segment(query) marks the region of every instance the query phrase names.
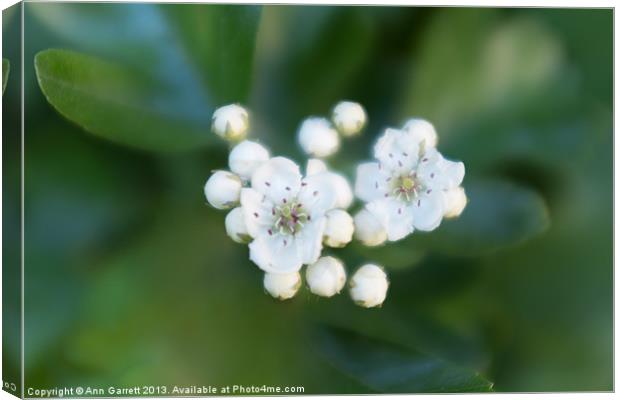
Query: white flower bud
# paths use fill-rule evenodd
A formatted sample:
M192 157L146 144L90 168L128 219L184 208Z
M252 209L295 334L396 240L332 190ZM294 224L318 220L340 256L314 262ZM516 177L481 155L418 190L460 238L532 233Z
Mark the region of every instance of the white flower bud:
M265 273L263 284L266 291L273 297L282 300L290 299L295 296L301 285L301 276L298 271L291 273L278 274L272 273Z
M308 160L306 168L306 175L309 176L317 174L322 172L326 172L327 170L327 166L324 161L314 158L312 158Z
M335 106L332 115L332 119L337 130L345 136L352 136L361 132L366 123L366 113L363 107L358 103L347 101L342 101Z
M436 131L433 125L428 121L424 119L418 118L412 118L407 121L404 126L403 130L408 132L414 137L417 142L425 141L425 146L434 147L437 145L438 137Z
M346 209L352 204L353 200L353 192L351 186L348 181L345 177L339 174L335 173L330 173L330 178L332 185L334 191L336 195L336 200L335 207L339 208Z
M389 284L386 274L382 268L372 264L366 264L358 269L351 278L350 283L350 294L355 303L363 307L369 308L379 306L383 303L386 297Z
M248 243L251 239L246 226L242 207L236 207L228 213L225 219L225 226L226 232L230 238L234 241L238 243Z
M364 244L368 246L376 246L384 243L387 239L387 232L380 222L371 212L364 208L357 213L354 218L355 232L355 237Z
M242 185L241 179L238 176L227 171L215 171L205 184L204 191L207 200L214 208L221 209L227 209L239 204L240 193Z
M339 149L340 141L337 131L333 129L329 121L323 118L311 117L303 121L298 131L298 140L304 152L314 157L326 157L335 153Z
M327 256L328 257L322 257L313 264L308 266L306 270L306 281L311 292L317 295L325 297L331 297L341 291L345 284L346 280L346 273L342 262L336 258Z
M245 108L237 104L231 104L218 108L214 113L212 119L212 129L214 133L223 138L230 141L237 141L242 140L246 136L249 125L249 118L248 113Z
M231 170L245 180L250 180L253 173L261 164L269 160L269 154L268 150L258 143L246 140L236 145L229 154L229 166Z
M443 192L444 204L444 218L452 218L460 216L464 209L468 201L464 190L461 186L453 189Z
M326 224L324 234L324 243L330 247L343 247L351 241L353 236L354 228L353 218L345 211L340 209L333 209L326 213Z

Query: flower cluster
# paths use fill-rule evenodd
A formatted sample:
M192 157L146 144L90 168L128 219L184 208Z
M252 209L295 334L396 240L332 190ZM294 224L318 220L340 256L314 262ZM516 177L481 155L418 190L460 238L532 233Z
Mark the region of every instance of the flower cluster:
M229 170L214 171L203 188L208 203L216 209L230 210L225 219L226 234L236 242L249 245L249 259L265 272L263 283L265 290L275 298L283 300L293 297L301 287L302 279L300 271L306 265L305 280L310 293L329 298L341 292L347 280L346 268L341 260L323 253L324 247L338 248L348 245L354 236L365 245L373 246L401 239L416 229L429 231L437 227L443 217L459 216L467 201L460 185L464 174L463 164L445 160L435 148L437 137L432 125L424 120L410 120L402 130L388 129L376 144L374 154L377 161L362 164L358 167L355 188L355 195L366 203L353 219L347 210L354 201L354 191L345 177L329 169L326 163L319 159L334 154L340 146L340 136L349 137L359 134L366 124L367 117L363 107L357 103L344 101L334 107L331 118L311 117L303 121L298 131L298 140L302 149L310 156L303 175L298 164L286 157L274 156L261 144L245 139L250 125L248 111L236 104L224 106L214 112L212 128L216 134L234 144L228 158ZM364 307L380 306L386 298L389 282L384 269L374 264L366 264L358 269L349 280L349 290L352 300Z

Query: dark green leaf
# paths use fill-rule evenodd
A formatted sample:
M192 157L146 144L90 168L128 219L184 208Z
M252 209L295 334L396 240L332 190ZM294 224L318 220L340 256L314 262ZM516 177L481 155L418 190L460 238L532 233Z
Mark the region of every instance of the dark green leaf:
M10 64L8 60L3 58L2 61L2 94L4 93L8 79L10 68Z
M253 6L171 5L127 4L119 5L103 4L91 5L48 3L28 5L29 14L59 37L53 42L55 48L59 44L96 57L85 61L55 59L54 63L72 64L76 68L60 67L64 72L59 76L51 76L50 67L37 62L37 73L45 72L49 88L43 90L49 101L64 115L92 133L124 144L152 150L185 150L208 144L210 140L210 117L216 106L231 102L245 102L251 85L254 46L261 8ZM65 81L77 92L87 99L85 106L81 101L67 101ZM84 70L103 73L98 77L92 72L86 80ZM79 80L80 87L75 86L74 80ZM49 83L52 79L60 85ZM57 86L57 90L51 90L51 86Z
M63 115L88 131L116 142L146 149L164 151L184 150L207 144L212 136L209 131L209 118L205 109L205 117L197 120L181 110L168 108L166 103L169 99L168 89L140 71L79 53L61 50L47 50L36 54L35 65L39 84L48 101Z
M464 186L468 197L468 203L462 215L454 220L445 220L437 230L430 233L424 233L416 232L398 245L433 250L456 255L477 255L520 243L544 231L549 225L549 217L546 204L539 194L531 190L503 181L490 181L466 182Z
M474 371L460 367L432 356L414 351L397 345L363 336L343 329L328 327L324 327L319 331L318 338L319 347L323 355L335 368L359 381L359 382L380 393L415 393L438 392L486 392L491 391L493 384Z

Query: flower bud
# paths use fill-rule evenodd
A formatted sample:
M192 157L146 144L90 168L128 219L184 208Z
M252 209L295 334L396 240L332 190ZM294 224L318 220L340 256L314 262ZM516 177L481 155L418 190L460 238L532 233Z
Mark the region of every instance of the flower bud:
M206 183L204 189L205 196L210 205L217 209L227 209L233 207L239 203L240 194L242 183L238 176L227 171L217 171L211 175L211 176Z
M253 173L261 164L269 160L269 154L268 150L258 143L246 140L236 145L229 154L229 166L231 170L245 180L250 180Z
M438 137L434 127L430 122L424 119L418 118L412 118L407 121L402 129L410 134L415 138L417 142L425 141L425 146L435 147L437 143Z
M364 208L357 213L354 218L355 232L355 237L364 244L368 246L376 246L384 243L387 239L387 232L380 222L371 212Z
M383 303L386 297L389 284L386 274L383 269L373 264L366 264L358 269L351 278L350 283L350 294L355 303L363 307L369 308L379 306Z
M240 141L246 136L249 125L249 119L248 112L241 106L237 104L231 104L218 108L214 113L212 119L212 129L214 133L223 138L230 141Z
M346 281L346 273L342 262L336 258L327 256L328 257L322 257L313 264L308 266L306 270L306 281L311 292L317 295L325 297L331 297L341 291Z
M238 243L248 243L251 239L246 226L242 207L236 207L228 213L225 219L225 226L226 232L230 238L234 241Z
M314 158L310 158L312 159L308 159L306 169L306 175L309 176L317 174L322 172L326 172L327 170L327 166L324 161Z
M333 129L328 120L316 117L311 117L303 121L298 131L298 140L304 152L312 156L321 158L329 156L335 153L339 147L339 137L337 131Z
M330 247L343 247L351 241L353 236L354 228L353 218L345 211L340 209L333 209L326 213L326 224L324 234L324 243Z
M363 107L358 103L347 101L342 101L335 106L332 115L332 119L337 130L345 136L349 137L360 133L366 123L366 113Z
M280 300L285 300L294 297L301 285L301 277L298 271L291 273L278 274L272 273L265 273L264 280L264 288L271 296Z
M464 209L468 201L464 189L461 187L457 187L444 192L443 191L444 207L444 217L449 218L454 218L460 216Z

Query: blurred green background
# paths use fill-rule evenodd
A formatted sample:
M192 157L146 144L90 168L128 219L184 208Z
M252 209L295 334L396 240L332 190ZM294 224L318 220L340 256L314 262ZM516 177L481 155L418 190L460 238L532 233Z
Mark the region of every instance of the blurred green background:
M613 10L270 6L25 3L25 353L26 387L140 385L303 385L306 393L447 392L474 390L521 391L612 390L612 24ZM226 167L227 146L208 131L214 107L240 101L253 111L251 135L274 152L305 162L293 136L300 121L307 115L326 115L341 98L362 102L370 115L369 125L363 136L350 140L329 165L353 178L356 163L370 158L370 145L385 126L400 126L408 116L423 116L437 125L440 150L449 158L464 160L467 170L464 185L471 201L459 220L445 221L438 230L373 250L354 244L343 250L323 252L343 258L349 271L368 260L385 265L392 283L382 309L360 309L343 293L333 299L317 298L304 289L290 302L277 302L263 292L261 271L248 260L248 248L232 242L224 233L224 214L207 206L201 190L211 170ZM15 66L19 62L19 12L3 12L4 57ZM19 74L11 74L3 98L5 115L19 113ZM19 192L5 196L5 231L19 229ZM5 117L4 148L19 148L19 125ZM19 352L5 349L5 370L18 367ZM5 183L18 182L19 172L5 168ZM4 153L5 163L19 165L19 152ZM5 272L5 285L17 285L17 278ZM5 253L16 244L6 240Z

